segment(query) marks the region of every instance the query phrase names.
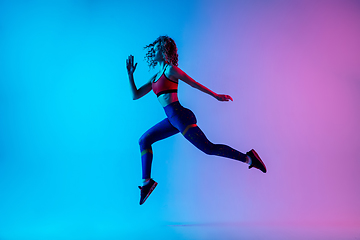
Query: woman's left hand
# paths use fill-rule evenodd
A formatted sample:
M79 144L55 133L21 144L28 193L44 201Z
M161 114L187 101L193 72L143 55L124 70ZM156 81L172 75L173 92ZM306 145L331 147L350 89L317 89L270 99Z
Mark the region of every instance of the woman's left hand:
M232 96L222 94L218 94L214 97L218 100L221 101L229 101L229 100L233 101L234 100L230 97Z

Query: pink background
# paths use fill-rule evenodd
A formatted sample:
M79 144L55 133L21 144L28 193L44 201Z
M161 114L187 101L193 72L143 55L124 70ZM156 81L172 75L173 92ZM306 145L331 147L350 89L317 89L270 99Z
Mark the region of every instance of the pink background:
M236 162L203 155L181 139L181 152L187 155L177 156L178 178L171 184L176 184L186 171L194 184L189 184L196 197L190 211L181 211L188 218L196 216L202 220L269 221L312 223L316 222L349 223L360 222L360 194L359 181L360 160L358 154L360 147L360 66L360 5L354 1L311 1L293 2L281 1L246 3L234 1L227 4L213 1L202 5L202 12L196 20L196 27L186 34L184 46L192 52L180 56L181 64L194 78L214 90L231 95L235 101L231 103L217 102L201 93L181 85L180 101L194 111L198 118L199 125L213 142L227 143L243 152L256 148L269 170L265 175L255 170L250 171ZM188 206L189 195L184 200ZM189 191L187 186L183 194Z

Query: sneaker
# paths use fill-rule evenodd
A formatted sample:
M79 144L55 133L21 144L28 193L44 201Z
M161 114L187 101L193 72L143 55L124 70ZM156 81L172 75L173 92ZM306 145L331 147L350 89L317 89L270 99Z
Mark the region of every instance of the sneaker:
M155 188L157 186L157 182L156 182L152 179L149 180L151 181L147 184L141 187L140 185L139 188L141 191L140 205L142 205L146 200Z
M253 166L254 167L260 170L264 173L268 172L267 171L267 170L264 163L263 163L261 159L257 153L254 149L253 149L246 153L252 160L252 162L249 168L250 170Z

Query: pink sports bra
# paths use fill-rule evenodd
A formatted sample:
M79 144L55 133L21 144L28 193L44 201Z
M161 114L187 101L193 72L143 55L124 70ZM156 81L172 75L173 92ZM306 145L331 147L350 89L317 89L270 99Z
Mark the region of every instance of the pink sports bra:
M152 83L152 88L154 92L157 96L158 97L162 94L166 93L177 92L178 87L178 83L175 82L166 77L165 72L167 66L166 66L161 76L156 82L154 80Z

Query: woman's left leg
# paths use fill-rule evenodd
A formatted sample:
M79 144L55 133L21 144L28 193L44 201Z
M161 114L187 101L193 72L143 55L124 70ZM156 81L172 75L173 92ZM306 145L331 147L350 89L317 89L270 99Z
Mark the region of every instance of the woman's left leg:
M142 164L142 175L143 179L150 179L151 177L151 170L153 155L152 148L152 144L160 140L164 139L173 135L179 132L180 131L173 126L172 126L168 119L169 118L166 118L148 130L143 134L139 140Z

